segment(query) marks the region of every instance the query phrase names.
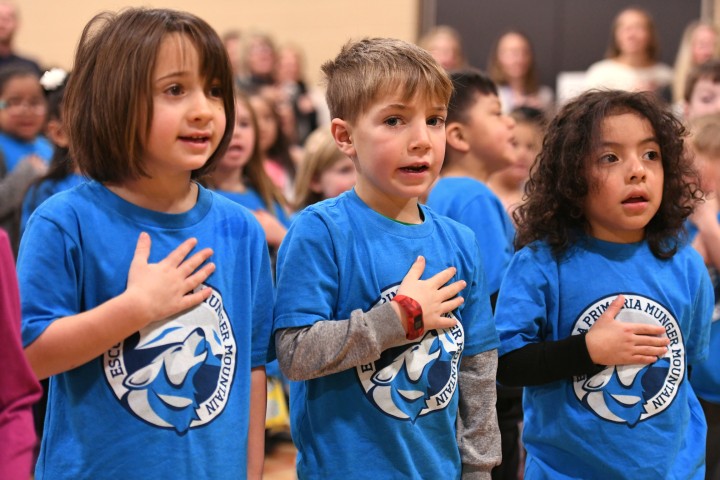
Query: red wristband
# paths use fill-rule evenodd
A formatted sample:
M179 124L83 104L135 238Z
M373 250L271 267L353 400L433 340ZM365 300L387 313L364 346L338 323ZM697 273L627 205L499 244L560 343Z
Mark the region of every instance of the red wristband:
M402 295L396 295L392 300L397 302L405 312L407 316L406 331L406 338L409 340L413 340L419 338L424 332L423 314L421 305L415 300L409 297Z

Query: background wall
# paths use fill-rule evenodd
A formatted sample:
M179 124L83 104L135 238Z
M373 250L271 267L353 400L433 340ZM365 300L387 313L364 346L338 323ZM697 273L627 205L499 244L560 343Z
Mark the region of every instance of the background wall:
M33 57L46 67L59 66L68 69L72 66L72 56L83 27L95 14L105 10L115 11L128 6L172 8L191 12L203 18L221 35L232 28L244 32L259 30L271 34L278 43L293 41L306 50L306 71L309 81L316 82L319 78L319 66L326 60L333 57L348 39L366 36L390 36L410 41L416 41L419 24L419 0L365 0L361 3L333 0L176 0L156 1L118 0L14 0L20 11L21 21L15 44L18 51Z

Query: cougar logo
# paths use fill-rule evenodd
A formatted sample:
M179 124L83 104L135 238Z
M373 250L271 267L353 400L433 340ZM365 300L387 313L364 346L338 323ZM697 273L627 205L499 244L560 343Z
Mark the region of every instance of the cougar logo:
M384 351L380 359L370 364L358 366L356 371L367 398L380 410L386 414L396 418L415 422L418 417L446 407L452 399L457 386L458 365L464 342L464 333L461 323L449 329L429 331L418 341L408 341L404 344ZM384 292L379 304L391 300L396 293L397 285Z
M574 391L579 401L587 408L603 419L617 423L624 423L632 428L639 422L658 414L667 408L674 399L685 372L685 348L678 322L665 307L651 299L640 295L624 294L625 304L616 318L621 321L637 323L645 323L663 326L670 341L667 353L651 365L642 365L609 366L599 373L589 378L582 376L575 377L573 384ZM614 299L614 295L599 300L584 311L576 322L573 334L579 334L587 331Z
M235 343L229 320L226 315L219 292L213 290L211 296L204 302L191 310L177 316L151 324L126 340L112 347L104 356L105 375L118 400L134 415L154 426L173 429L179 434L184 434L190 429L210 422L223 411L232 386L236 357Z

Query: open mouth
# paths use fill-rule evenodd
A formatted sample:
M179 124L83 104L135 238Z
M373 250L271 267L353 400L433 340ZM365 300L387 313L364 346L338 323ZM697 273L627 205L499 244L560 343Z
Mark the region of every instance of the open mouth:
M210 140L208 136L182 136L178 138L182 139L181 140L186 142L200 144L205 143Z
M410 173L421 173L427 171L429 167L426 165L410 165L412 166L401 167L400 170Z
M632 196L624 200L622 203L625 204L643 203L648 201L646 197L641 195L636 195L638 196Z

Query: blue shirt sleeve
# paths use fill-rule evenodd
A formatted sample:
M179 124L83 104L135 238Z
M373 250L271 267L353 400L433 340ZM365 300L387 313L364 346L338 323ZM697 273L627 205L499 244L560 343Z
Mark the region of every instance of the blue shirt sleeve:
M328 227L316 213L306 210L296 217L289 230L278 252L277 268L277 293L274 316L274 329L309 326L318 321L333 319L339 288L339 272L334 256L335 252Z

